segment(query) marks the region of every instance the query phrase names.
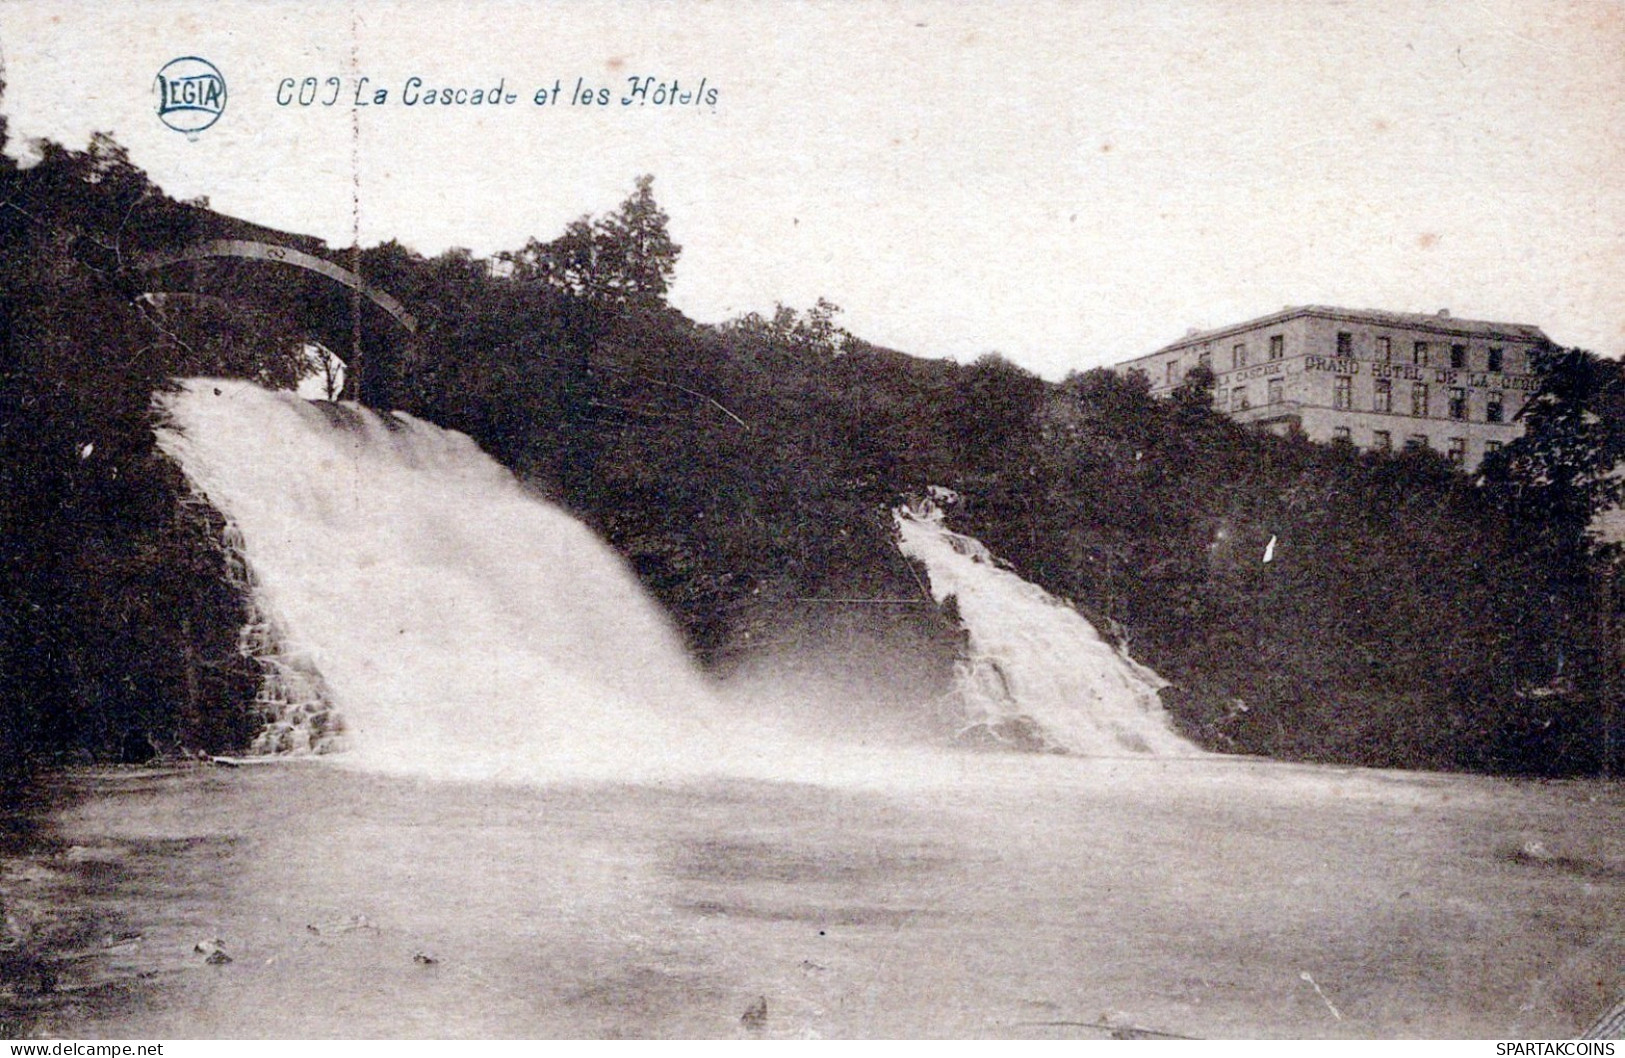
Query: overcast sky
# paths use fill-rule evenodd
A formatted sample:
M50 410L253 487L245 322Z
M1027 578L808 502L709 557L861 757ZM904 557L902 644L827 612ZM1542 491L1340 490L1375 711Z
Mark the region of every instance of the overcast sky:
M995 350L1051 378L1147 352L1195 327L1218 326L1307 302L1535 323L1556 340L1618 357L1625 349L1625 9L1619 0L1451 3L1036 3L736 2L475 4L92 4L3 0L0 21L13 154L34 136L83 147L92 130L109 130L171 195L206 196L222 211L349 245L357 198L362 243L396 238L426 254L463 245L482 255L556 235L575 216L612 210L646 171L683 247L672 302L702 322L829 297L859 336L916 354L966 359ZM230 86L225 115L193 140L162 125L155 112L154 74L183 54L210 59ZM516 103L487 108L403 106L403 83L415 75L428 86L483 88L501 81ZM619 106L633 74L717 89L716 106ZM338 106L278 106L279 81L342 77ZM568 107L576 78L614 93L610 107ZM387 105L355 109L353 87L360 76L390 93ZM534 92L558 79L562 105L535 106Z

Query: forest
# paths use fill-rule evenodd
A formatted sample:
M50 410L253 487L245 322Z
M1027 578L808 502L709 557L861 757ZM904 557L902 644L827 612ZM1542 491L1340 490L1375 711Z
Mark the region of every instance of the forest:
M943 485L963 498L949 518L1171 681L1163 696L1180 729L1210 749L1286 759L1539 775L1619 773L1619 551L1588 531L1596 515L1620 503L1625 381L1618 362L1555 346L1539 356L1542 387L1525 412L1526 435L1467 476L1433 452L1368 453L1245 429L1212 409L1212 376L1194 371L1170 400L1152 399L1145 379L1094 369L1051 384L992 352L967 365L880 348L846 332L829 301L706 325L684 317L665 298L680 257L649 177L638 177L620 208L485 260L458 249L429 258L397 243L340 250L169 198L107 137L81 152L46 143L30 168L0 162L0 760L7 769L241 749L258 728L256 663L238 650L247 605L221 540L221 521L153 445L154 395L182 376L238 377L292 389L322 346L347 359L346 397L465 432L530 486L584 518L624 556L706 666L722 677L774 645L852 621L874 636L953 653L953 616L924 603L917 573L897 552L890 510L904 498ZM297 248L354 270L410 308L416 332L321 277L244 260L149 263L204 239L256 239ZM865 608L863 600L902 600L920 605Z

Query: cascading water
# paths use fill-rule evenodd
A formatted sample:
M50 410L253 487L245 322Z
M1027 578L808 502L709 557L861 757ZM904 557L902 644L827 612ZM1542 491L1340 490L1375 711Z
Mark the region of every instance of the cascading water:
M266 724L249 749L253 755L302 752L323 753L343 748L342 725L331 706L331 696L310 658L287 648L287 636L274 617L262 610L258 583L246 560L241 530L227 519L219 541L227 578L247 603L248 619L237 635L239 652L259 665L261 679L254 703ZM194 493L181 502L209 507L208 499Z
M926 566L932 595L940 605L952 596L969 637L969 657L959 664L956 683L966 729L1037 748L1094 756L1130 755L1193 756L1201 752L1174 732L1156 692L1166 681L1111 646L1074 608L999 566L981 542L946 529L942 511L928 499L895 510L902 552Z
M261 609L257 581L245 558L241 531L228 521L222 542L228 555L227 572L249 602L249 619L239 633L239 652L256 661L262 672L255 703L267 722L249 749L256 754L299 752L323 753L344 748L342 722L334 711L330 692L311 658L289 647L287 635L274 616Z
M235 529L257 612L249 646L269 666L271 699L285 670L319 679L319 692L295 687L258 748L315 747L330 720L311 738L312 697L328 698L341 719L348 759L372 768L460 778L658 777L716 760L722 721L708 686L685 656L678 638L614 553L569 515L533 497L468 438L406 417L313 402L236 381L192 380L160 400L171 424L159 430L159 445Z
M724 702L686 657L676 634L616 554L568 514L533 496L467 437L408 417L307 400L237 381L193 380L159 399L169 422L158 431L158 445L181 466L192 487L227 518L226 544L254 609L242 645L262 666L261 706L271 715L256 752L347 750L345 760L370 769L452 778L647 780L706 773L853 783L892 782L967 766L915 745L848 739L765 715L757 701ZM937 600L956 595L974 655L959 672L969 722L1001 735L1018 732L1045 748L1092 755L1193 753L1169 728L1155 697L1155 675L1116 653L1072 610L995 565L979 542L946 531L934 510L899 511L900 547L927 566Z

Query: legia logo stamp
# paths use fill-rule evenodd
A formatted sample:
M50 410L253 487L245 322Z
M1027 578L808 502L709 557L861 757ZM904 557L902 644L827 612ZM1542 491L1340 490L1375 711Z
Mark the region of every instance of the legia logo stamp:
M157 74L155 87L158 95L157 114L160 120L171 129L193 136L219 121L227 102L227 90L224 77L212 63L194 55L174 59L163 66Z

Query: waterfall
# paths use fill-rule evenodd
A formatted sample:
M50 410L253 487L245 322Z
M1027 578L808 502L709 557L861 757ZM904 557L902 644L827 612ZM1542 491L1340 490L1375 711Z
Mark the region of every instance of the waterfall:
M245 555L241 530L226 518L218 544L227 580L247 604L247 620L238 633L238 652L256 663L261 673L254 706L265 724L251 745L250 752L257 755L284 753L325 753L343 748L342 723L332 709L330 694L310 659L286 648L287 637L272 614L266 613L260 604L260 588ZM194 489L180 500L186 506L201 506L218 515L206 497Z
M264 753L344 749L343 761L372 770L460 779L648 781L704 773L825 781L895 782L905 770L924 777L947 765L923 737L910 745L847 736L818 721L825 703L807 702L805 720L768 715L760 698L720 697L687 656L677 634L620 558L573 517L531 493L465 436L406 416L302 399L239 381L191 380L160 398L159 447L179 464L194 492L222 514L231 574L251 598L251 620L241 634L241 648L260 663L266 727L253 748ZM999 567L979 542L947 531L935 509L898 511L901 548L926 566L937 601L955 596L972 644L958 676L964 725L1031 747L1094 755L1194 753L1171 731L1156 699L1157 677L1108 646L1076 612Z
M1201 752L1173 731L1156 691L1167 682L1111 645L1074 608L1002 567L980 541L946 529L941 508L924 499L894 511L902 552L926 567L932 595L939 604L953 599L969 639L968 656L958 664L956 691L964 732L1030 748L1096 756L1135 754L1191 757Z
M324 749L340 729L347 761L376 769L459 778L658 777L715 760L725 728L710 688L685 655L679 638L618 557L577 520L531 494L465 436L397 414L308 401L238 381L191 380L161 399L160 447L181 466L192 488L222 512L255 611L243 643L266 671L260 704L274 714L256 749Z

